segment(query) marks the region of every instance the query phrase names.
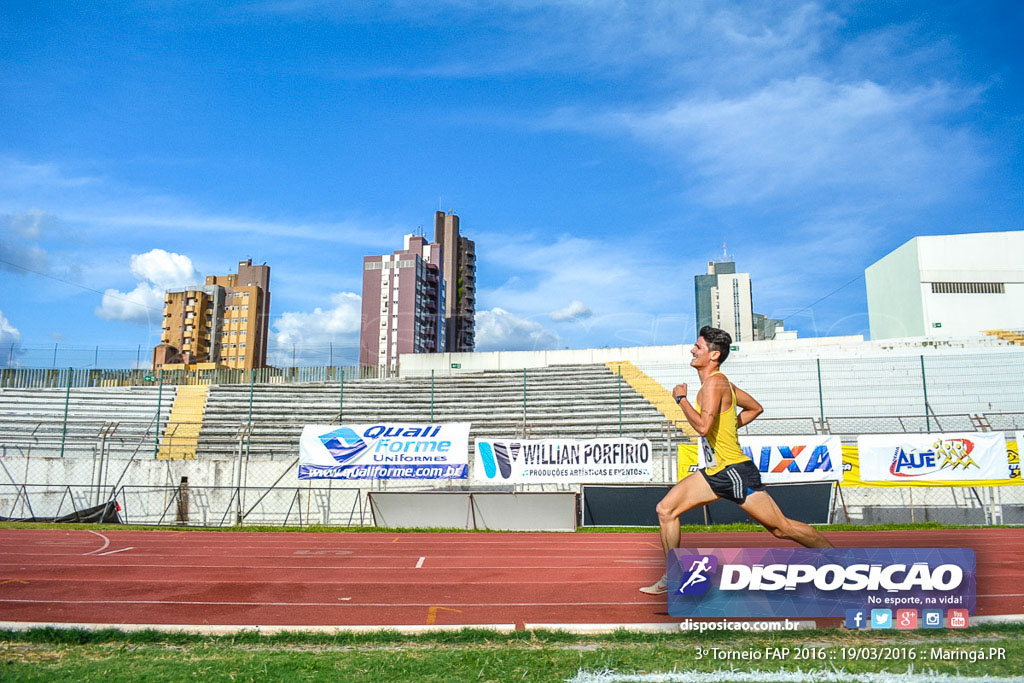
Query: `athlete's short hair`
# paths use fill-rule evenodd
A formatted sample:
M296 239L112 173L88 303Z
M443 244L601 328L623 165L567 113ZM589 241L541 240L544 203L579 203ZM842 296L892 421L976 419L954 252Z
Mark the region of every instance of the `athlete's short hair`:
M726 331L706 325L701 328L698 336L704 338L710 350L719 352L720 354L718 361L720 365L725 362L729 354L732 341L731 335Z

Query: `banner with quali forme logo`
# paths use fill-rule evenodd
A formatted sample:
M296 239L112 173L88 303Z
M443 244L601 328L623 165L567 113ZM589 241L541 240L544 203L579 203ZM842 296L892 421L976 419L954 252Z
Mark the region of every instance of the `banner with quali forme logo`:
M305 425L300 439L299 479L452 479L468 477L468 446L470 423L422 424L378 423L345 425Z
M794 548L685 548L671 551L667 559L668 592L667 596L669 615L677 617L844 617L848 609L911 608L975 609L976 577L974 550L954 548L842 548L820 549Z

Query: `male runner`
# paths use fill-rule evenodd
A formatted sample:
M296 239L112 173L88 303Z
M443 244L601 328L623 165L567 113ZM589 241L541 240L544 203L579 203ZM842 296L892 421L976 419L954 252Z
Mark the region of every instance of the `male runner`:
M737 429L750 422L763 412L762 406L748 394L731 384L719 368L728 356L732 339L728 332L704 325L691 351L691 366L697 370L701 383L695 407L687 401L687 384L679 384L673 390L673 396L682 409L687 420L699 435L698 452L699 475L688 476L674 486L656 507L659 520L662 547L666 554L680 545L679 516L689 510L723 498L737 503L749 515L777 537L792 540L806 547L832 548L831 543L812 527L784 516L761 482L759 470L740 448ZM667 577L663 576L659 581L639 590L649 594L667 593ZM737 415L737 405L742 411Z

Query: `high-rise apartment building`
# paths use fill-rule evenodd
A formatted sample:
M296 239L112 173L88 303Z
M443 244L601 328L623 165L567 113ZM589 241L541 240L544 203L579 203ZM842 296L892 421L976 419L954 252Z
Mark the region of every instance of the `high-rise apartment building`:
M220 276L206 276L206 285L165 292L161 344L154 349L153 360L154 370L168 363L193 363L212 362L239 369L250 369L266 366L270 314L269 265L253 266L250 259L239 262L237 273Z
M471 352L475 348L475 242L459 235L459 217L453 213L446 214L442 211L436 211L434 223L435 233L434 241L441 245L444 254L443 277L448 285L445 306L446 345L442 350L450 352Z
M774 338L776 326L782 322L753 312L751 279L748 273L736 273L735 261L708 262L708 273L695 276L695 307L697 332L706 325L722 329L731 335L734 342L749 341Z
M446 340L445 315L446 284L443 277L444 253L440 243L430 243L422 236L405 235L403 249L388 255L364 257L362 295L362 325L360 337L360 364L366 366L382 366L391 370L396 369L400 353L443 352Z

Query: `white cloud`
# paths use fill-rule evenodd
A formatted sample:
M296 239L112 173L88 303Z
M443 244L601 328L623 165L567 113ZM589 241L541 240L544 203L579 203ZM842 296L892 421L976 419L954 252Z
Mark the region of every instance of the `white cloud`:
M478 289L478 300L482 309L499 308L532 321L574 322L559 328L558 347L584 348L607 345L679 343L681 331L689 331L692 305L692 279L683 280L684 286L663 283L679 283L681 273L695 273L702 262L699 257L667 249L662 238L636 234L610 248L603 239L574 237L540 238L524 231L513 245L499 234L479 234L477 249L482 269L503 269L509 274L498 287ZM600 311L597 315L583 301L600 301ZM573 301L564 309L552 311L552 302ZM480 319L478 315L477 342L481 346ZM637 286L638 281L650 286Z
M190 258L181 254L171 253L161 249L154 249L144 254L133 255L130 260L130 270L133 275L142 280L152 283L158 288L166 289L190 286L196 284L197 275Z
M738 97L695 96L682 99L665 108L644 113L628 112L606 116L604 123L622 127L693 168L704 181L696 190L704 199L716 203L751 203L779 197L811 198L812 193L841 193L884 192L888 197L907 193L937 195L970 174L978 164L969 134L936 123L971 100L970 94L956 92L941 84L901 91L869 80L852 83L834 82L812 75L777 81Z
M130 273L141 280L133 290L125 293L113 288L105 290L101 305L95 309L95 314L102 319L144 323L152 320L153 315L162 313L165 290L198 285L201 281L189 257L159 249L154 249L143 254L132 255L130 262Z
M330 296L332 307L325 310L319 307L315 308L311 313L295 312L287 312L274 322L274 340L280 345L296 344L325 346L330 342L358 343L361 319L361 295L349 292L339 292Z
M535 321L517 316L503 309L497 307L490 310L477 311L475 319L476 351L489 351L542 350L560 348L562 341L558 334L547 329Z
M0 215L0 260L38 271L46 270L48 260L47 253L39 243L55 224L55 219L45 212L38 209L31 209L24 212ZM0 263L0 269L24 275L27 271L5 263Z
M589 318L593 315L592 310L579 300L573 300L567 307L551 311L549 315L552 320L557 322L574 321Z
M11 343L17 343L21 341L21 333L6 317L1 310L0 313L0 343L4 344Z
M7 367L16 363L14 359L20 355L17 344L21 342L22 338L20 331L6 318L2 311L0 311L0 346L11 345L6 349L0 348L0 367Z
M106 320L119 320L123 321L145 323L160 317L163 308L164 290L157 288L146 282L141 282L130 292L122 292L116 289L108 289L104 291L101 303L94 311L97 316Z
M148 188L125 183L109 177L77 175L72 167L53 164L33 164L0 155L0 213L8 212L15 216L27 201L47 207L49 212L60 216L62 222L72 224L95 239L108 235L120 240L126 231L166 231L199 233L206 241L214 234L241 235L251 241L253 237L298 239L339 244L354 244L373 247L386 246L409 229L401 220L356 214L336 220L291 220L204 209L197 206L188 198L154 192ZM0 216L0 227L4 224L4 216Z

